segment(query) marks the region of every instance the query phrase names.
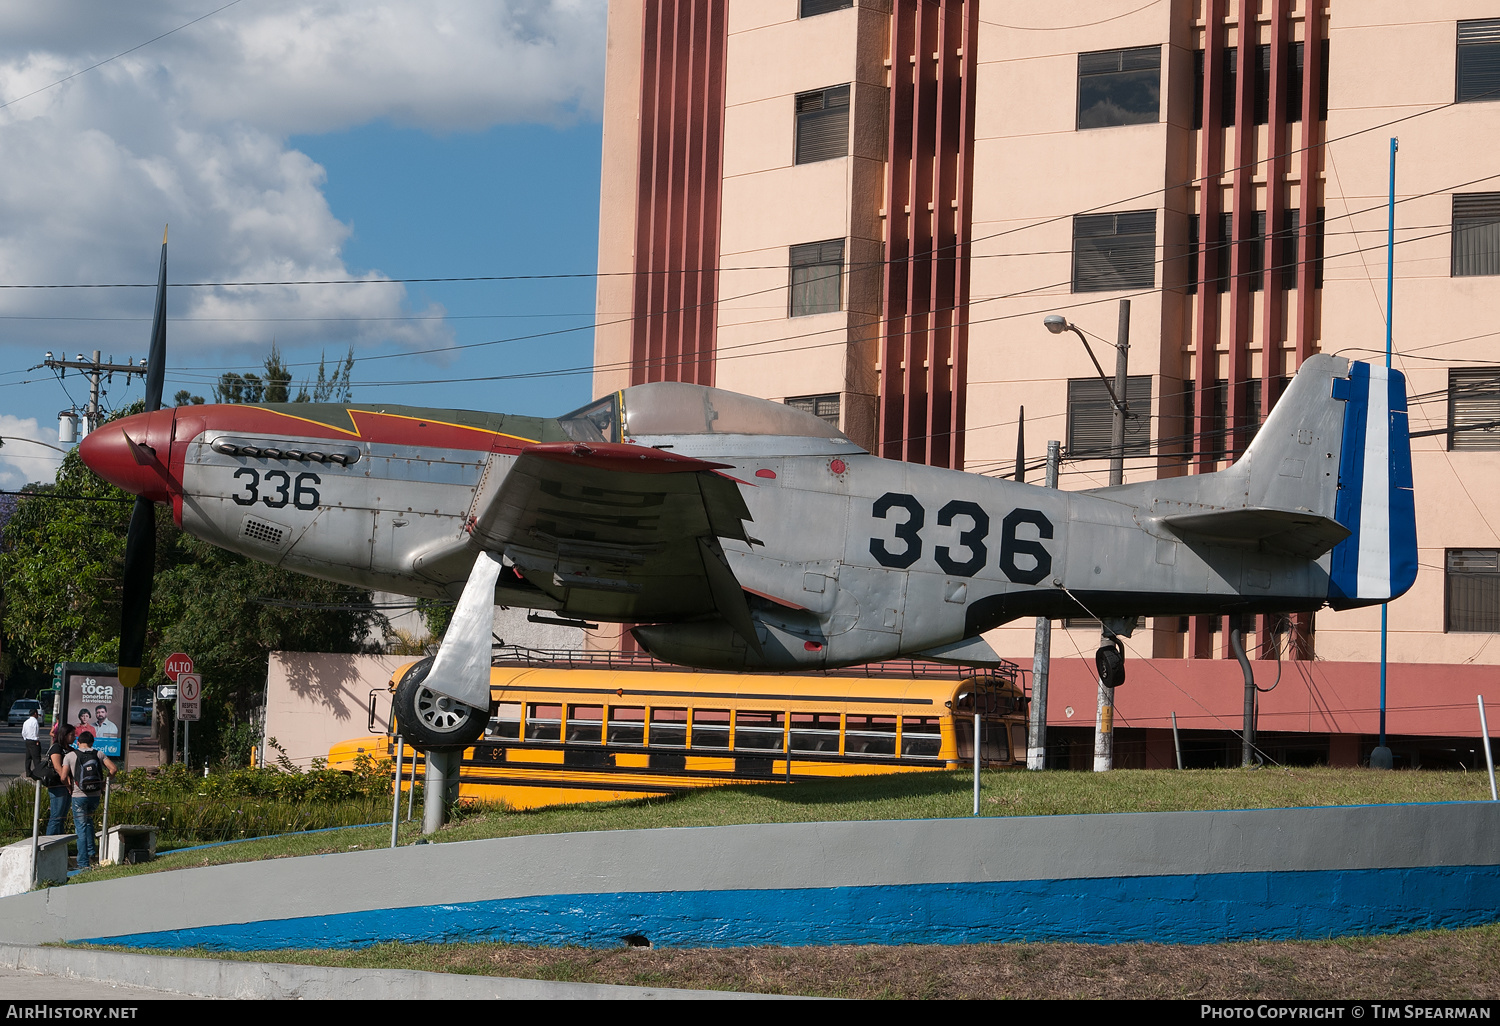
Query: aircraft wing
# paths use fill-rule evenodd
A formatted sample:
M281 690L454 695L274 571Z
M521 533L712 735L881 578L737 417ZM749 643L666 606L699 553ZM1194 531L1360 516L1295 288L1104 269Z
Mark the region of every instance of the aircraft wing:
M749 541L743 523L751 518L736 481L719 473L728 467L636 444L559 442L537 444L526 448L496 485L481 484L471 511L470 530L475 541L487 550L503 554L528 581L561 602L564 613L610 619L649 621L718 611L758 649L743 592L723 556L719 538Z

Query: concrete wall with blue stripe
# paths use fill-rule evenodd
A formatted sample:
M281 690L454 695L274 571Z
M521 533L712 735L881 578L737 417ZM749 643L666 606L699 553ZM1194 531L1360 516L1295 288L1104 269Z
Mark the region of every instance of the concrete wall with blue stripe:
M1207 942L1236 939L1317 937L1476 925L1500 920L1500 802L1310 809L764 825L545 835L356 852L186 870L74 885L0 899L0 942L29 944L81 940L153 947L201 946L221 950L363 945L386 940L440 942L488 940L551 945L615 946L643 936L656 946L732 946L753 944L952 943L1020 940Z

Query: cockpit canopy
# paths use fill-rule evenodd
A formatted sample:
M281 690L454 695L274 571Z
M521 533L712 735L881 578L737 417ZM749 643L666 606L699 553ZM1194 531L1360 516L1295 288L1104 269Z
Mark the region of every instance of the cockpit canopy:
M630 387L564 416L558 421L567 435L576 441L620 442L639 436L722 434L727 435L759 435L820 438L850 442L842 432L813 414L779 403L700 385L675 382L657 382Z

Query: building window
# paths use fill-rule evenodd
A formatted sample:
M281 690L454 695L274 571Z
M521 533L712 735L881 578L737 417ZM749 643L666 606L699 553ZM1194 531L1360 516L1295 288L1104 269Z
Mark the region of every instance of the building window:
M1197 397L1196 382L1189 380L1184 382L1183 406L1184 426L1182 438L1189 444L1184 455L1203 455L1213 458L1229 456L1229 440L1227 431L1229 390L1227 382L1218 379L1207 386L1212 401L1202 437L1194 437ZM1264 418L1270 412L1263 409L1262 379L1250 378L1240 382L1245 394L1239 428L1246 445L1254 439ZM1279 376L1273 380L1272 408L1291 379Z
M1446 551L1445 574L1445 632L1464 633L1500 633L1500 549L1450 549Z
M1500 275L1500 193L1453 194L1451 276Z
M1078 96L1077 129L1087 129L1158 122L1160 106L1160 46L1152 46L1078 54Z
M1500 100L1500 19L1458 21L1457 32L1456 88L1455 102L1466 102Z
M804 19L839 10L851 8L854 0L800 0L799 17Z
M1114 408L1104 382L1097 377L1070 379L1068 383L1067 442L1067 457L1071 459L1103 459L1111 457ZM1125 455L1150 455L1151 396L1151 375L1132 375L1127 378L1125 448Z
M1448 374L1448 449L1452 451L1500 451L1500 370L1488 368L1450 368Z
M848 84L795 95L796 124L795 163L799 165L844 157L848 151L850 88Z
M1288 45L1285 87L1285 119L1289 122L1300 122L1304 84L1304 43L1295 42ZM1252 89L1252 107L1255 124L1264 124L1269 122L1270 80L1270 44L1257 46L1255 73ZM1226 127L1235 125L1236 113L1238 68L1237 47L1226 47L1220 109L1222 124ZM1194 57L1193 129L1202 129L1205 50L1196 50ZM1319 120L1327 119L1328 42L1325 38L1320 45L1322 62L1320 71Z
M794 317L838 311L842 309L842 271L845 240L839 239L790 247L790 287L789 316Z
M1103 214L1075 215L1073 229L1073 292L1111 291L1154 287L1156 210L1146 210Z
M1199 249L1201 242L1200 217L1196 214L1190 214L1188 220L1188 261L1186 290L1188 294L1197 294L1199 281Z
M786 405L818 417L836 428L838 428L841 410L841 399L839 393L821 395L789 397L784 400Z

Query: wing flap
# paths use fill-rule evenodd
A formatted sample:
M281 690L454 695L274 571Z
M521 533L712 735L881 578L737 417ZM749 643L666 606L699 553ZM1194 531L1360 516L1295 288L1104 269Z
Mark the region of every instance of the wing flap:
M1290 510L1252 507L1174 515L1161 518L1161 524L1188 542L1198 539L1218 545L1253 547L1306 559L1317 559L1350 535L1350 531L1333 519L1313 513Z
M565 613L616 620L676 619L716 609L739 628L749 625L743 594L719 551L718 537L746 540L744 521L751 518L736 481L719 473L726 466L639 445L565 442L537 444L524 450L492 488L481 487L469 516L473 542L486 550L503 552L532 584L560 602Z

